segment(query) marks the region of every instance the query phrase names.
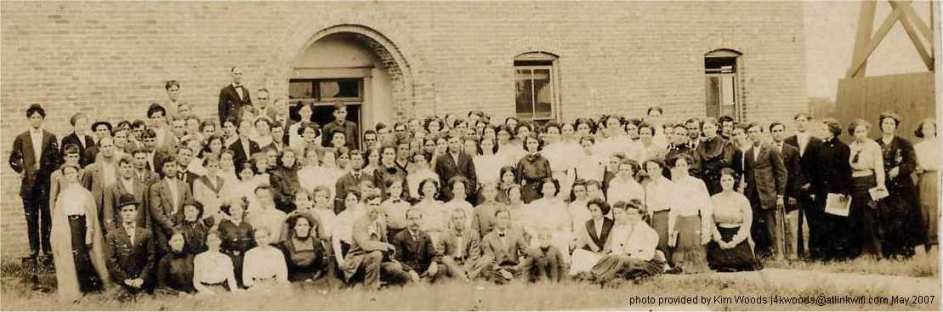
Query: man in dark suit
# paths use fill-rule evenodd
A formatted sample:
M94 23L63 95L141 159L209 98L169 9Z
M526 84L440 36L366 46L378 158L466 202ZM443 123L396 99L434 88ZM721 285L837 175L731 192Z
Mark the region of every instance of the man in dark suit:
M64 148L66 145L73 144L79 147L80 158L79 162L81 167L84 167L94 162L98 150L96 142L92 136L88 135L88 130L90 129L87 116L83 113L80 112L73 115L70 119L70 123L73 128L73 132L63 138L61 143L60 148ZM59 154L62 154L61 149Z
M364 162L362 153L358 150L351 150L349 155L350 159L349 162L350 172L339 178L335 185L335 197L334 201L335 205L335 214L339 214L346 208L344 204L347 194L350 190L359 189L362 182L367 181L372 182L374 177L362 172L363 161Z
M58 166L60 162L59 150L56 136L42 128L46 113L43 107L38 104L31 104L26 111L26 116L29 120L30 128L15 138L9 160L10 167L22 178L20 192L27 223L28 238L30 247L30 260L35 261L39 254L40 244L46 257L52 257L50 241L51 220L49 203L50 185L49 179L51 174Z
M777 220L777 210L784 209L784 198L786 187L787 175L783 160L779 152L771 146L762 143L762 128L759 124L751 123L747 127L752 146L744 152L744 179L745 185L744 194L749 200L753 209L753 224L751 229L752 237L756 244L756 252L758 256L767 257L774 254L778 257L782 257L782 235L781 220Z
M826 185L825 173L827 168L823 165L824 161L823 155L824 143L821 139L813 136L806 130L810 117L804 113L797 113L794 118L796 134L785 139L783 143L796 147L799 157L799 166L804 178L804 183L798 184L798 188L796 193L799 210L799 227L800 231L798 237L799 243L798 247L800 255L808 256L814 259L821 259L824 255L825 242L823 235L828 230L824 225L824 207L828 191ZM807 232L802 228L808 227ZM802 225L807 222L807 226Z
M393 238L392 243L396 247L395 259L401 263L404 270L410 274L412 280L417 281L421 278L427 278L431 283L445 276L447 271L441 264L441 260L438 254L431 238L425 231L421 230L422 214L418 209L411 208L406 211L406 229L396 234Z
M784 253L787 258L791 260L796 260L799 256L798 248L799 244L798 235L800 231L798 204L797 200L800 186L806 183L805 178L801 169L798 148L784 143L785 135L785 125L779 122L774 122L770 124L769 128L773 142L773 146L782 156L787 173L787 178L785 195L786 203L782 220L785 226L783 229L784 238Z
M355 123L346 119L348 112L346 105L342 102L336 102L334 106L333 116L335 120L323 126L323 133L330 134L335 131L339 131L345 133L346 145L351 150L359 148L359 143L360 137ZM331 140L334 138L330 135L322 136L322 146L329 147L331 146Z
M239 123L239 132L238 130L239 138L234 143L229 146L229 149L233 151L233 162L237 172L242 169L253 156L253 155L262 151L259 145L248 136L252 130L252 123L244 120Z
M120 207L121 223L116 224L106 235L106 258L109 274L114 282L121 285L126 295L132 295L152 289L154 280L151 272L157 260L154 238L149 230L139 226L134 220L138 219L138 203L132 194L124 194L119 198L117 206Z
M476 170L472 159L469 155L462 151L462 144L459 136L455 135L448 136L448 149L447 153L438 157L435 164L435 172L439 177L441 186L445 186L454 176L462 176L468 181L466 187L467 200L475 203L474 199L477 198L477 179ZM448 187L442 187L443 200L448 201L452 199L452 193Z
M237 66L233 66L230 70L232 82L221 89L219 96L218 107L218 115L221 125L226 120L232 117L237 118L241 118L241 112L243 107L252 105L251 95L250 97L249 89L241 84L242 76L241 68Z
M122 194L130 194L134 196L134 200L138 203L144 203L146 198L145 195L149 191L143 182L135 178L134 170L130 156L125 156L118 159L118 176L115 183L107 186L104 191L102 209L102 217L106 230L110 231L112 227L121 225L119 201ZM147 228L147 209L142 206L137 216L137 226L143 228Z
M174 228L182 222L183 216L183 204L188 201L192 200L192 194L190 189L186 183L177 179L178 167L176 157L171 156L163 165L162 179L149 187L149 204L150 216L154 225L152 227L157 240L159 253L162 254L170 249L167 243L171 235Z

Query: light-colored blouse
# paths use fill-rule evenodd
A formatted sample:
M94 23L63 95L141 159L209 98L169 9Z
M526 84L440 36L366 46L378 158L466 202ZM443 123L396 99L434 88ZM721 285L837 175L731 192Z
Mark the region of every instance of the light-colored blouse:
M716 194L711 197L713 212L713 220L715 223L728 224L742 224L744 221L744 210L750 211L751 207L749 201L744 195L736 192L722 192Z
M689 176L685 176L673 181L673 200L671 201L669 213L669 233L673 233L675 221L678 217L685 216L700 216L703 229L708 229L713 222L711 198L704 182L700 179ZM701 232L705 234L711 232Z
M210 284L218 284L226 281L232 277L234 283L234 267L230 257L218 251L206 251L195 256L194 261L194 285L197 290L201 289L201 283ZM236 285L229 285L232 289Z
M632 178L624 179L621 175L611 180L607 192L607 202L612 205L619 201L623 201L627 203L632 199L644 200L644 190L640 184Z
M936 137L932 139L927 139L915 144L914 148L916 156L917 165L928 171L935 171L939 170L940 162L940 146L939 141Z
M270 245L266 245L253 248L246 252L244 260L243 271L243 282L245 286L250 288L258 282L288 284L288 273L286 261L282 252L276 248Z

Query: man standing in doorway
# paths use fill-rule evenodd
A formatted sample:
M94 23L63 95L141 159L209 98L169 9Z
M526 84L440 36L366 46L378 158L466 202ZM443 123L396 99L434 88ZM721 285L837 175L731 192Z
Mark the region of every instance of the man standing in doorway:
M248 88L244 87L241 82L242 78L242 70L237 66L233 66L230 70L233 82L221 89L219 97L218 110L218 116L220 120L220 124L231 117L239 119L243 106L252 105L251 97Z
M352 150L359 148L359 135L357 131L357 125L353 122L346 120L348 112L346 105L342 102L339 101L335 103L333 114L334 120L324 126L323 133L332 133L335 131L340 131L345 133L347 147ZM330 136L322 136L322 146L329 147L330 145Z

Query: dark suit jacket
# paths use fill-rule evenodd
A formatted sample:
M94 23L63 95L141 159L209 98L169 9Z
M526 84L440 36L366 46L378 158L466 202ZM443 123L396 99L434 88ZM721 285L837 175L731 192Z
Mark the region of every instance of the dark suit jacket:
M413 236L409 230L405 229L397 233L393 238L392 244L396 247L395 259L401 263L406 271L414 271L420 274L424 273L432 263L438 260L439 256L437 253L430 236L422 230L418 231L417 235Z
M29 131L22 133L15 138L12 150L8 161L12 169L16 172L22 174L22 180L20 192L20 196L27 196L36 187L45 187L48 191L49 185L49 179L52 172L57 169L60 163L60 156L56 136L43 129L42 142L33 142L31 137ZM42 144L41 155L35 155L33 144ZM36 160L39 156L39 167L36 167Z
M851 180L851 176L852 170L850 166L850 147L837 138L834 138L823 142L821 153L821 175L820 173L822 188L816 188L813 186L819 208L823 209L827 193L850 194Z
M788 144L783 144L781 155L787 171L787 178L785 196L790 197L797 198L801 186L807 182L802 171L799 156L798 148Z
M527 250L528 244L519 230L507 229L505 238L506 242L501 240L497 230L494 230L483 238L481 243L482 255L486 257L491 257L495 264L510 263L518 264L521 256L527 255Z
M344 201L349 190L359 189L361 181L373 181L373 176L365 173L361 170L359 179L355 178L352 173L349 172L338 179L335 185L335 214L338 214L344 210L345 210Z
M138 203L138 219L137 226L144 228L148 227L149 212L147 208L147 199L148 187L143 182L136 179L132 179L133 188L133 192L127 189L122 182L119 176L116 182L106 187L103 195L102 214L102 218L107 228L112 225L121 223L119 209L117 205L121 194L130 194L134 195L135 199Z
M229 146L229 149L233 151L233 162L236 169L240 170L249 160L246 155L246 147L242 143L242 139L237 139L233 144ZM262 150L257 143L250 139L248 139L249 145L248 151L249 150L248 156L250 157L256 153L260 152Z
M76 133L72 132L70 135L63 137L60 148L64 149L69 144L74 144L79 148L80 156L79 164L84 167L94 162L98 151L97 144L91 135L85 135L85 141L86 145L82 145ZM60 149L60 153L64 153L64 151Z
M151 278L151 272L156 263L156 255L154 238L148 230L140 227L136 227L134 241L132 242L125 228L119 225L110 229L106 236L106 258L108 270L114 282L124 285L123 282L126 279L141 278L145 280L145 285Z
M764 144L759 147L760 151L758 157L754 158L754 150L756 147L751 147L745 153L745 167L744 178L747 184L745 191L746 194L752 194L756 192L758 196L761 209L773 209L776 205L777 195L784 195L786 190L787 174L782 157L774 147Z
M240 85L244 95L244 99L240 97L234 86L231 83L221 89L219 96L218 107L218 115L220 120L220 124L223 124L229 117L237 118L241 117L239 114L244 106L252 105L252 102L249 90L244 85Z
M466 193L469 198L473 198L474 190L477 190L477 179L476 170L472 158L464 152L460 152L458 158L458 163L456 163L451 154L447 153L438 157L435 164L435 171L440 179L440 187L442 190L443 200L447 201L452 199L452 193L448 185L448 181L455 176L464 176L468 182L466 186Z
M344 120L343 124L335 120L327 124L323 127L322 146L327 147L331 146L331 140L333 139L332 132L337 130L345 133L346 145L349 149L355 149L359 148L359 136L356 124L348 120Z
M804 179L804 183L809 183L811 188L806 192L814 193L823 190L825 185L824 174L826 170L823 157L824 142L818 138L810 136L805 149L799 156L799 165ZM797 153L800 149L797 136L793 135L785 139L784 143L796 147ZM797 185L801 188L802 184Z

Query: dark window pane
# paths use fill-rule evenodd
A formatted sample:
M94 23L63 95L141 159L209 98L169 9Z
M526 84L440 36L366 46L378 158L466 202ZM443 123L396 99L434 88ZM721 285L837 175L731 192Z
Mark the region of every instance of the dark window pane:
M334 80L324 80L318 81L319 101L330 101L340 99L361 99L360 85L361 79L336 79Z
M720 110L720 81L719 77L715 76L709 76L706 80L706 110L707 116L714 117L718 117Z
M553 94L552 85L550 81L550 73L548 69L535 69L533 76L533 83L536 103L535 104L535 118L548 118L552 117L552 102Z
M533 114L533 98L531 74L531 70L525 69L517 70L515 85L516 85L516 111L519 117L524 118L520 114L525 114L529 115Z

